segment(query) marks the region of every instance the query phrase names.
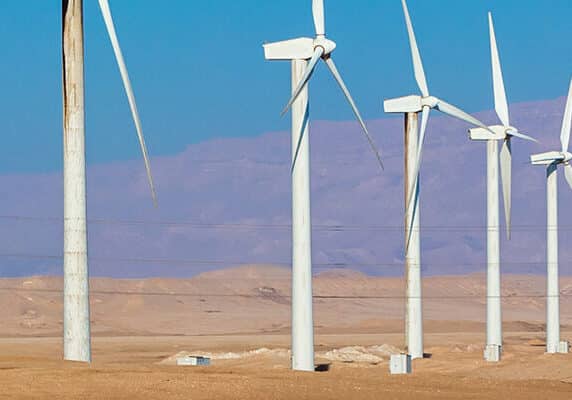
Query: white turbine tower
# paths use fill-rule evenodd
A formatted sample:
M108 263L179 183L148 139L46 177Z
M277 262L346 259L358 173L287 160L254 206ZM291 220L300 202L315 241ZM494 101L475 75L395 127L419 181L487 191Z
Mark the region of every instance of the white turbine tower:
M495 110L502 124L488 127L488 129L476 128L470 130L470 139L476 141L485 141L487 145L487 338L484 358L488 361L494 362L499 361L502 353L502 324L500 256L499 207L499 161L498 142L502 140L502 148L500 154L500 170L502 177L502 183L507 237L510 238L511 216L511 191L512 159L511 138L515 137L532 141L537 141L521 132L510 125L508 104L494 27L491 13L489 13L489 25Z
M568 353L568 343L560 340L559 283L558 248L558 189L557 170L559 165L564 166L565 178L572 189L572 155L569 151L569 145L572 126L572 82L571 80L561 134L561 151L548 152L531 156L532 165L547 165L547 297L546 320L546 353Z
M62 0L62 26L64 135L63 140L64 170L64 330L64 360L91 362L91 350L87 242L86 197L84 99L84 56L83 33L83 0ZM154 201L155 194L148 157L133 93L121 51L118 42L107 0L98 0L119 67L135 123Z
M474 125L486 128L484 124L464 111L436 97L430 95L422 62L406 1L402 0L403 7L410 44L415 78L422 95L412 95L384 101L384 110L388 113L405 113L405 119L405 230L405 261L407 286L406 325L406 343L409 354L414 358L422 358L424 354L423 341L422 288L420 250L419 213L419 174L426 129L431 109L437 110L443 113ZM418 115L421 111L422 115L420 132L418 135Z
M292 180L292 348L292 366L293 370L314 371L314 355L312 291L311 236L309 154L309 124L308 83L319 61L324 61L343 92L381 166L381 158L362 118L331 56L336 44L325 36L324 0L313 0L312 6L316 38L298 38L264 45L265 56L266 60L290 60L292 64L292 96L284 109L283 114L292 108L292 162L291 166Z

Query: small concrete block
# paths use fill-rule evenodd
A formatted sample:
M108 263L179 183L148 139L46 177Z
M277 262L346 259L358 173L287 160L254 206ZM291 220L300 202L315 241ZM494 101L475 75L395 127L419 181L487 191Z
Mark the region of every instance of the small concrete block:
M488 362L500 362L502 353L502 346L496 345L488 345L485 347L484 354L484 359Z
M205 357L197 356L187 356L183 357L177 358L177 365L180 366L209 366L210 364L210 359Z
M559 342L558 353L564 354L568 354L569 352L569 342L565 341Z
M549 354L555 354L559 352L560 344L558 343L547 343L546 348L546 353Z
M397 355L391 355L390 364L390 374L411 374L412 370L411 359L411 355L402 354Z

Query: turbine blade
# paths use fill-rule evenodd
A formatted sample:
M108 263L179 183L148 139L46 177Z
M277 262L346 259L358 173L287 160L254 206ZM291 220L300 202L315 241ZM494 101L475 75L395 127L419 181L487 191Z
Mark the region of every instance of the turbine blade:
M312 8L315 28L316 32L316 35L321 36L325 35L325 24L324 5L323 0L313 0L312 4Z
M565 165L565 177L571 189L572 187L572 165L568 163L568 164Z
M563 122L561 134L562 152L567 152L569 147L570 137L571 132L572 128L572 80L571 80L567 102Z
M507 238L511 239L511 197L512 175L512 158L511 139L509 137L503 141L500 154L500 164L504 205L505 218Z
M460 109L440 99L437 99L438 101L435 107L437 110L458 119L469 123L487 130L487 131L491 131L489 127L484 124L474 117Z
M407 5L406 0L402 0L402 4L406 21L412 56L415 77L420 90L423 96L425 97L429 96L429 91L423 66L414 31L409 12Z
M498 116L504 126L510 126L510 122L508 104L504 82L502 70L496 38L492 15L489 11L488 18L489 16L490 44L491 48L492 70L494 91L495 109Z
M131 110L144 160L147 176L149 183L154 204L157 205L156 193L153 180L148 153L143 134L141 124L133 91L123 56L117 36L110 9L108 0L99 0L99 4L115 55L120 72Z
M532 137L522 133L518 131L511 131L510 134L510 136L512 136L520 138L525 140L534 142L538 143L538 140Z
M409 195L407 201L407 213L414 215L415 211L417 210L419 198L419 190L418 186L420 169L422 158L423 147L427 125L431 109L427 106L423 108L421 125L419 134L418 149L414 171L414 178L409 187L408 191ZM409 245L413 228L414 216L411 220L411 223L409 227L409 234L406 241L406 251L409 249Z
M375 155L382 170L384 169L383 163L380 155L376 145L367 128L355 103L340 74L337 69L335 64L332 58L328 56L325 61L335 79L339 85L351 107L353 112L359 123L368 141L371 148Z
M282 116L287 113L300 94L307 84L313 73L316 67L318 62L323 54L324 50L322 47L316 47L313 55L309 62L307 67L301 79L291 97L289 101L283 110L281 114Z
M298 134L298 138L292 159L291 168L291 174L293 174L297 163L299 154L304 137L309 121L309 107L306 107L304 114L302 123Z

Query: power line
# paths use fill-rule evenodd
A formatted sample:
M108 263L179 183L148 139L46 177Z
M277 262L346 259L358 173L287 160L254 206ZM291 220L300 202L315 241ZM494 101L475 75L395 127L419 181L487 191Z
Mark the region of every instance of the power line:
M273 229L282 230L291 229L291 224L262 224L240 223L208 223L188 221L163 221L141 220L106 219L88 219L88 223L98 225L122 225L176 227L187 227L195 229L213 229L222 230L227 229L231 230L258 229ZM336 224L313 224L312 229L318 231L327 231L331 232L344 231L403 231L405 226L397 225L355 224L356 225ZM447 232L462 231L486 231L488 228L484 225L451 225L449 226L429 225L421 228L421 232L428 231L443 231ZM47 217L12 215L0 215L0 219L4 220L40 222L63 223L63 218L59 217ZM551 229L557 229L561 231L565 231L572 230L572 225L563 225L548 227L545 225L513 225L511 229L514 231L533 231Z
M270 295L260 294L217 294L178 292L146 292L122 291L90 290L90 295L114 295L137 296L162 297L182 297L205 298L252 298L264 300L287 299L291 299L291 295L286 295L274 294ZM484 295L433 296L423 296L422 299L433 300L452 300L497 298L504 299L545 299L558 296L536 295L511 295L491 296ZM360 295L314 295L313 298L317 300L404 300L408 297L401 295ZM63 289L37 289L15 288L0 288L0 292L40 293L57 294L63 294ZM572 298L572 294L562 292L558 297L565 298Z
M95 262L118 263L166 264L173 265L192 265L197 266L220 265L246 265L259 264L282 266L290 266L292 263L285 261L255 261L257 262L242 260L206 260L184 259L141 258L119 258L90 256L88 261ZM343 262L313 263L313 267L330 267L335 268L358 267L398 268L404 266L404 262L378 262L374 263L354 262ZM37 260L63 260L63 255L58 255L15 253L0 253L0 258L11 258ZM468 263L456 262L423 262L422 267L435 266L486 266L486 261L481 262ZM547 261L503 261L501 265L526 265L530 266L545 265ZM560 264L572 263L572 260L560 260Z

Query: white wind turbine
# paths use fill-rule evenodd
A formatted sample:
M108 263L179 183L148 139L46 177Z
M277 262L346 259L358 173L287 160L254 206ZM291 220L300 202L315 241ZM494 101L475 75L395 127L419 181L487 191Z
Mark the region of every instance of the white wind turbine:
M510 125L509 110L493 21L491 12L489 14L489 27L495 110L502 124L491 126L487 129L477 128L470 130L470 139L476 141L486 141L487 145L487 341L484 356L487 361L499 361L502 353L502 321L501 298L500 247L499 214L499 161L498 142L502 140L502 146L500 154L500 169L502 177L502 183L507 237L510 238L511 216L511 195L512 157L511 138L515 137L532 141L536 140L522 133L516 128Z
M487 129L485 125L467 113L441 99L430 95L422 62L406 1L402 2L412 55L414 73L421 95L412 95L384 101L384 110L388 113L405 113L405 192L406 207L405 220L405 249L406 253L405 260L407 277L406 336L406 344L410 355L414 358L422 358L424 354L423 341L422 297L421 276L419 214L419 173L426 130L431 110L434 109L453 117L477 126ZM420 132L418 135L418 115L422 112Z
M266 60L290 60L292 64L292 96L284 109L283 114L292 108L292 241L292 366L293 370L314 371L313 316L312 305L311 225L310 207L309 140L309 125L308 83L319 61L324 61L343 92L381 166L383 167L380 156L363 120L330 54L336 47L336 43L326 38L323 0L313 0L312 7L316 36L315 38L298 38L264 45L265 56Z
M85 149L84 96L84 56L83 33L83 0L62 0L62 24L64 127L63 147L64 163L64 331L64 360L91 362L91 348L87 243ZM99 4L110 38L124 84L137 132L154 201L155 194L149 161L133 92L115 30L109 6L108 0L99 0Z
M568 353L568 342L560 340L559 281L558 250L558 189L557 170L559 165L564 166L565 178L572 189L572 155L569 151L569 145L572 126L572 80L571 80L561 133L561 151L548 152L531 156L532 165L547 165L547 297L546 320L546 353Z

